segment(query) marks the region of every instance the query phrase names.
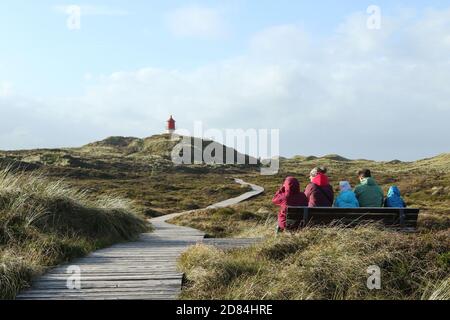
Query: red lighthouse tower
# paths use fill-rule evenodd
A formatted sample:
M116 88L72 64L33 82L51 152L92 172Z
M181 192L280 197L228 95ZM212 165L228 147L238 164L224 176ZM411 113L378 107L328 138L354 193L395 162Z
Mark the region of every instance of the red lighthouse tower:
M175 126L176 121L174 120L172 116L170 116L170 118L167 122L167 133L172 134L174 133L176 129L176 124Z

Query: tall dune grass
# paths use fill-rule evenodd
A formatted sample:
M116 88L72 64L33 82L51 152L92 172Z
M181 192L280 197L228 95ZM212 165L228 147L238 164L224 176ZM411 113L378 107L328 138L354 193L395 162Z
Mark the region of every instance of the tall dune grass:
M188 299L270 299L283 300L324 299L449 299L449 282L450 266L449 261L450 239L449 231L424 234L408 235L369 226L364 226L354 229L328 228L316 228L306 229L297 234L272 237L254 247L226 252L210 247L199 245L188 250L179 260L179 267L187 275L187 284L184 289L182 297ZM381 270L381 290L369 290L367 286L368 266L377 265Z
M0 171L0 299L13 299L18 291L27 286L32 278L42 272L46 267L55 265L86 254L93 250L118 242L135 239L137 235L150 229L146 222L135 213L131 202L111 196L107 196L91 199L86 192L72 188L62 181L50 181L42 173L36 172L31 173L15 172L8 168Z

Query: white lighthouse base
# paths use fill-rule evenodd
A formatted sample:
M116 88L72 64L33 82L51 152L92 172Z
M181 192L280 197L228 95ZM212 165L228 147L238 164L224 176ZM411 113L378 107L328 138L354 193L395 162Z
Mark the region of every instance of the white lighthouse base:
M175 130L167 130L166 133L170 135L170 140L173 141L178 141L180 137L178 134L176 134Z

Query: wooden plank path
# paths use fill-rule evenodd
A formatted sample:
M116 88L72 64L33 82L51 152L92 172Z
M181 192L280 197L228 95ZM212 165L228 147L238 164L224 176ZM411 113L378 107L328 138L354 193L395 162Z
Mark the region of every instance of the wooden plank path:
M34 281L30 289L24 291L18 295L16 299L35 300L121 300L129 299L140 300L172 300L177 298L181 291L183 274L177 271L177 259L188 247L202 242L209 245L213 245L225 249L247 246L259 241L259 239L204 239L204 233L191 228L178 226L167 223L167 221L178 216L194 212L195 210L155 218L150 220L154 228L154 232L141 235L139 241L114 245L114 246L94 252L86 257L73 261L68 265L58 266ZM208 207L209 208L220 208L236 204L261 194L265 189L255 185L249 184L253 190L236 198L230 199ZM68 289L68 282L72 283L73 274L67 272L70 266L79 267L81 272L81 289ZM236 179L236 183L247 185L244 181Z

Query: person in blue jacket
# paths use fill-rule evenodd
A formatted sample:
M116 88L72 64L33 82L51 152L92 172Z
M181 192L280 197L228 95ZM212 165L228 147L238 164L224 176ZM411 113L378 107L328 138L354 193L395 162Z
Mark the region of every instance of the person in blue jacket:
M385 201L385 207L398 208L405 208L406 204L401 195L399 188L396 186L391 186L388 192L387 197Z
M359 203L354 192L352 191L352 187L348 181L343 181L341 182L340 183L340 193L336 199L334 206L338 208L357 208L359 207Z

